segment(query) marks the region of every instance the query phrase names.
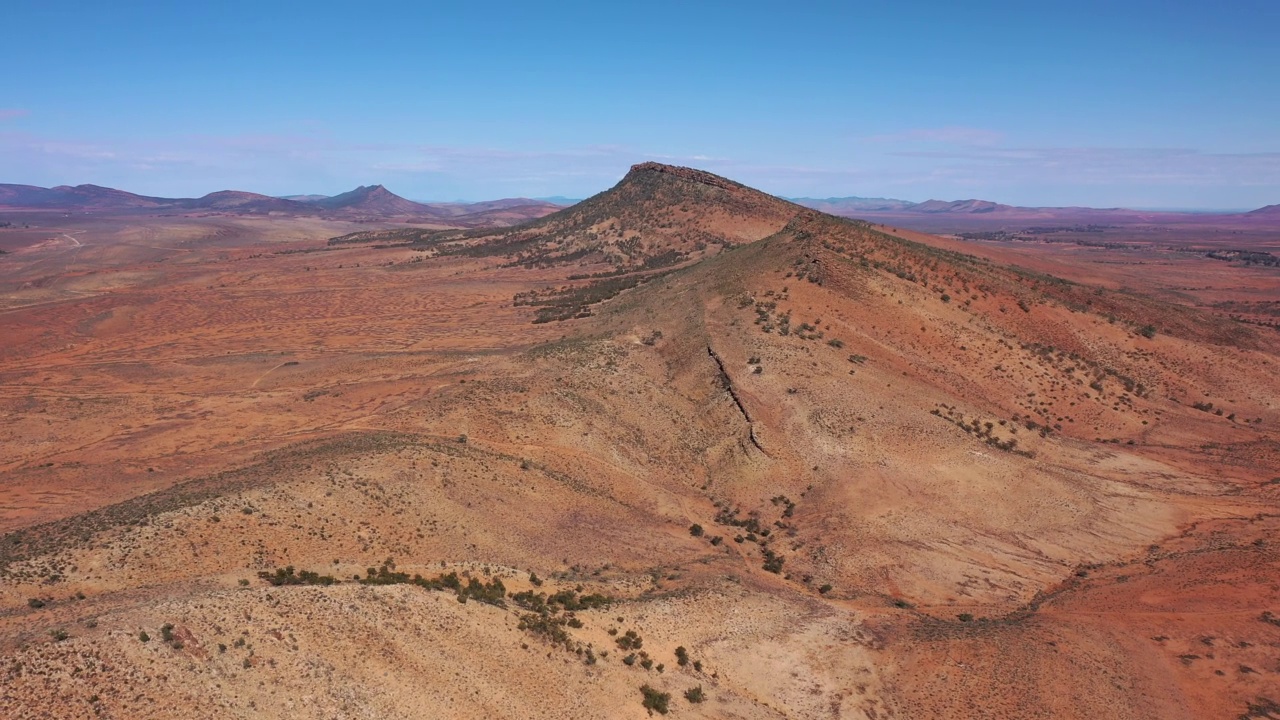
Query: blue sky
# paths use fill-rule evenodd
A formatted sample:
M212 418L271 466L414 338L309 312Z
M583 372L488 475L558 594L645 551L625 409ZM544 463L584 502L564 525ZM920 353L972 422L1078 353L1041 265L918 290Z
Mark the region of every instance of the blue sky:
M273 194L338 192L376 182L410 198L429 200L592 194L617 182L631 163L647 159L701 167L785 196L887 196L916 200L978 197L1016 204L1210 208L1245 208L1280 202L1280 8L1275 0L1055 2L846 2L274 3L72 2L5 0L0 72L0 181L42 185L94 183L159 195L198 195L225 187Z

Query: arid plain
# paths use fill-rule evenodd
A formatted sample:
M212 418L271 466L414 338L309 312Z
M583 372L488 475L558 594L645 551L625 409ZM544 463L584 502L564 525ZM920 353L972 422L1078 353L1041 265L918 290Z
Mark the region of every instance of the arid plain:
M1280 718L1280 397L1279 268L1204 254L1233 246L1190 228L1149 244L1138 230L1100 244L947 237L824 215L697 170L643 163L609 192L520 226L454 229L320 217L24 214L32 228L0 231L0 716L19 718L648 717L659 705L673 716L729 718ZM1249 247L1270 253L1277 236L1255 228Z

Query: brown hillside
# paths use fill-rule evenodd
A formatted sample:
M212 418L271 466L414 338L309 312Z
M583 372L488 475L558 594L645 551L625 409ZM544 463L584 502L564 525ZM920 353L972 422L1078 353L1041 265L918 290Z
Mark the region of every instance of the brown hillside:
M724 248L758 240L775 232L804 208L701 170L650 163L636 164L614 188L540 219L500 232L438 233L396 230L340 238L337 242L350 241L375 242L402 241L443 254L463 254L471 256L503 256L518 264L534 266L566 265L599 266L619 274L648 268L669 266L713 255Z
M3 318L16 343L1 357L0 496L0 715L7 717L648 717L640 688L669 694L672 716L718 718L1264 718L1275 709L1280 592L1276 590L1280 397L1276 338L1189 308L1064 280L965 252L957 243L821 215L700 171L644 163L606 194L508 231L359 233L269 254L266 240L188 250L92 276L70 268L56 278L77 295L12 307ZM85 232L77 246L25 249L4 262L44 278L95 239Z

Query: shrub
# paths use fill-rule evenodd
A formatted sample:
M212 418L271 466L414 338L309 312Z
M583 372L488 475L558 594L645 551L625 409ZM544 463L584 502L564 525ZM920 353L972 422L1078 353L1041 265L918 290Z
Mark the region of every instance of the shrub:
M642 705L651 712L656 712L660 714L667 714L669 710L670 695L659 691L646 684L640 688L643 698Z
M689 530L690 534L694 537L700 537L704 534L704 530L701 525L695 523L690 526Z
M339 581L332 576L319 574L312 571L295 572L293 565L285 568L277 569L274 574L267 571L258 572L258 576L273 586L300 585L332 585Z
M143 643L149 642L150 638L149 634L145 631L141 631L138 636L138 639Z
M675 656L676 656L678 665L683 667L688 664L689 660L687 649L682 646L678 646L675 650Z
M702 703L705 699L705 693L700 685L685 691L684 696L689 703Z
M28 606L34 609L39 609L45 607L46 603L42 600L37 598L32 598L28 600Z
M763 551L764 558L763 569L774 574L780 574L785 558L777 554L771 548L764 548Z
M1154 338L1157 332L1155 326L1148 323L1139 330L1139 334L1149 339Z
M642 648L643 640L634 630L627 630L623 636L616 638L615 641L619 648L625 650L638 649Z
M956 617L962 622L971 622L973 619L973 615L969 613L961 613Z
M826 594L832 590L833 588L831 584L823 584L819 589L820 594Z

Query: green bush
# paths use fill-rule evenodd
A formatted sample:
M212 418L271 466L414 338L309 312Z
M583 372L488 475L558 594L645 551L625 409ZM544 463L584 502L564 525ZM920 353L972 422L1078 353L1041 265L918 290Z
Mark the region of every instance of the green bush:
M702 703L705 699L705 693L700 685L685 691L684 696L689 703Z
M667 714L669 710L670 695L659 691L646 684L640 688L643 698L642 705L651 712L656 712L660 714Z

